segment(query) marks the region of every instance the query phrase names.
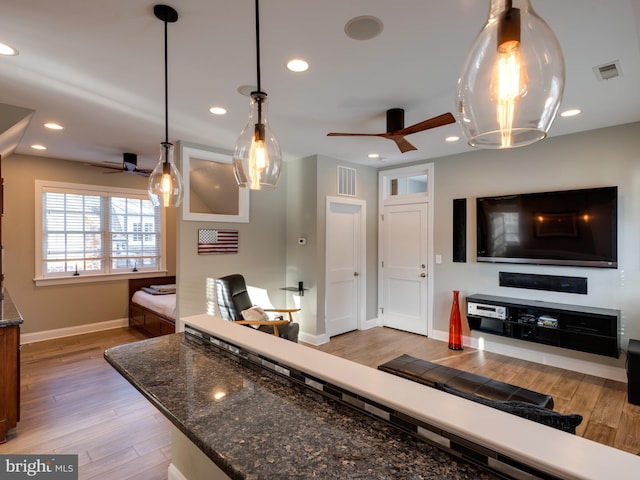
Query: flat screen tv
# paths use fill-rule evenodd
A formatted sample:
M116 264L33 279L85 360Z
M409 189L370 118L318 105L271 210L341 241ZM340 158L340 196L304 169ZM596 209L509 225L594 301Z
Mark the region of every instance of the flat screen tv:
M477 261L482 262L493 262L617 268L617 187L597 188L476 198L477 228Z

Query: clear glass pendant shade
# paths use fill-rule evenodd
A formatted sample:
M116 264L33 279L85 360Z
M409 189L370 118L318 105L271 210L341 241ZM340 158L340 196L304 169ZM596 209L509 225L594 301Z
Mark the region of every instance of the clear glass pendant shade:
M255 190L272 189L276 186L282 170L282 156L279 144L273 133L268 126L267 115L267 95L263 92L253 92L251 96L249 121L242 131L236 143L233 155L233 162L235 178L239 186Z
M458 82L456 102L459 122L470 146L485 148L509 148L527 145L545 138L557 113L563 95L565 79L564 59L559 43L551 29L533 10L529 0L491 0L489 16L486 24L477 37L468 55Z
M149 178L149 183L148 188L149 196L154 206L172 207L176 207L180 205L182 201L184 190L181 176L174 162L174 145L165 141L161 145L160 159Z

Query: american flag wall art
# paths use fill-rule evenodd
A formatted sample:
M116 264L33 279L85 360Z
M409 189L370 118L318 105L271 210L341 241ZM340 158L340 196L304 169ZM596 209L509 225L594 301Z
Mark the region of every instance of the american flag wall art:
M198 229L198 254L221 254L238 253L238 248L239 232L236 230L225 230L203 229Z

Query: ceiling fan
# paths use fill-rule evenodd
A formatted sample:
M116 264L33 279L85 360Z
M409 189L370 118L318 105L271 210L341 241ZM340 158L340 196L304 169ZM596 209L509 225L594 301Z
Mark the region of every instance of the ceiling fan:
M152 173L153 169L137 169L137 154L131 153L123 153L123 161L122 166L119 167L101 164L89 164L92 166L114 170L113 171L105 172L103 173L132 173L148 177Z
M386 111L387 121L387 131L384 133L371 134L363 133L328 133L327 136L375 136L385 138L394 141L402 153L414 150L418 149L403 137L407 135L450 124L455 122L455 117L450 113L446 113L404 128L404 109L400 108L393 108Z

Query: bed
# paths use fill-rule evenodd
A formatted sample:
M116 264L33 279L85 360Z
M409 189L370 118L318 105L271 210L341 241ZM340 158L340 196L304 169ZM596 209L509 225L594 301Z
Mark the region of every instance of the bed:
M176 277L171 275L166 277L158 277L129 279L129 326L137 329L152 337L175 333L175 321L176 299L175 288L171 289L171 285L175 287Z

